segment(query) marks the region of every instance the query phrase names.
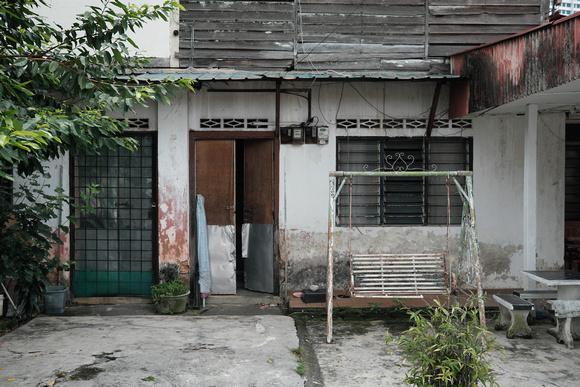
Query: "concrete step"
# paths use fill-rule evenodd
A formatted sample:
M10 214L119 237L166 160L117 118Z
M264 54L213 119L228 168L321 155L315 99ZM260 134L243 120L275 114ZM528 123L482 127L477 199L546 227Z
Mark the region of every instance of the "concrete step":
M233 295L210 295L205 301L206 306L219 305L238 305L261 304L281 304L281 298L272 294L258 292L254 292L246 290L238 290L237 294Z

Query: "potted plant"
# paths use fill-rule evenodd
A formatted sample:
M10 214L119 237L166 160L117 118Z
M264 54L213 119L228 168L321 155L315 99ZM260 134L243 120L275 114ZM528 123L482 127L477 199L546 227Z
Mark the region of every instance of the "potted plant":
M181 313L185 311L188 296L190 292L188 286L178 279L175 279L170 281L157 284L151 287L151 293L153 301L156 306L157 312L163 314L168 314Z

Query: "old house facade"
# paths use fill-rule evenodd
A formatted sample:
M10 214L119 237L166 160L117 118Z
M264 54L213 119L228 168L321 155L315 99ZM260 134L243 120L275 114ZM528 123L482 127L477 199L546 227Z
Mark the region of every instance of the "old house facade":
M198 195L203 195L212 273L212 294L234 294L240 286L252 290L283 295L310 284L325 284L328 237L328 172L336 170L373 170L393 167L392 160L403 157L406 169L472 170L484 282L486 288L521 287L521 269L563 267L566 151L566 120L575 102L571 97L545 105L536 100L516 108L492 109L510 102L485 96L499 93L484 60L470 62L467 54L454 54L525 31L548 24L549 0L496 1L407 0L331 1L319 0L265 1L181 1L184 10L166 22L152 25L136 38L148 41L153 67L139 77L153 81L173 76L197 80L196 92L175 95L172 105L152 104L129 117L142 145L136 154L111 153L107 158L84 159L64 158L51 165L52 171L61 171L71 192L78 192L86 181L111 187L102 198L94 219L83 219L65 246L64 256L77 262L69 282L76 297L147 296L148 287L171 269L196 285L199 237L197 223ZM348 251L418 253L443 250L450 239L449 260L456 258L459 229L458 202L452 202L449 232L444 182L427 180L389 181L377 179L358 183L352 197L340 196L336 241L335 287L348 288ZM529 89L515 99L544 92L558 85L549 84L541 90ZM54 1L52 12L68 6ZM574 23L568 36L575 36L580 32ZM578 77L576 73L558 84L570 83ZM475 75L483 90L473 90ZM529 87L542 79L527 79ZM353 200L353 211L344 203Z

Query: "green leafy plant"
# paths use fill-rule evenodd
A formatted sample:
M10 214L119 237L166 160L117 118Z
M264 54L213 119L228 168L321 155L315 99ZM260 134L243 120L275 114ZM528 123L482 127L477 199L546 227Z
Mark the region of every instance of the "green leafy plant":
M50 228L46 222L55 222L59 207L71 200L60 191L51 197L36 191L34 173L43 174L47 162L69 154L75 155L98 154L103 147L114 149L119 145L131 150L138 145L136 141L125 136L123 131L129 128L128 120L119 120L109 116L109 112L127 113L137 106L146 106L149 100L169 104L169 97L175 89L193 91L193 82L181 78L151 83L136 78L148 64L148 59L134 52L139 49L129 36L150 21L167 19L172 13L182 9L178 1L165 1L159 5L131 5L119 0L101 0L99 5L88 6L67 28L46 21L37 11L40 7L51 6L48 0L0 0L0 176L2 191L0 195L0 280L11 278L16 281L19 304L17 314L31 317L39 311L39 301L42 290L49 282L46 275L56 269L66 269L57 257L51 257L49 251L53 245L62 243L57 229ZM25 201L12 203L12 189L8 181L13 181L16 174L29 179L30 190L22 189ZM68 232L67 226L59 225L61 232Z
M62 187L57 187L52 195L48 193L49 185L40 184L43 180L41 176L35 176L26 184L21 186L11 195L4 190L0 189L0 244L2 248L0 252L0 283L7 280L14 281L18 302L16 314L22 317L32 317L40 312L40 301L44 295L45 288L51 284L47 276L55 271L62 271L69 270L71 262L61 262L60 257L51 253L53 246L62 245L62 233L66 233L69 229L66 223L76 223L76 218L74 214L70 215L65 219L60 219L59 214L64 205L70 206L78 212L95 210L85 203L99 192L95 186L88 188L89 195L84 194L77 204L72 197L65 194ZM56 222L58 227L52 228L48 222ZM48 174L42 177L49 178Z
M441 387L446 386L476 386L481 385L498 386L490 371L490 352L499 347L491 333L479 323L479 310L473 302L467 307L462 307L455 305L448 309L438 302L436 307L412 311L408 311L413 326L401 334L396 344L403 352L404 359L412 365L403 380L409 385ZM394 341L393 337L389 334L385 342L390 343Z
M162 299L168 296L177 296L181 295L186 294L189 290L188 286L184 284L181 280L175 279L170 281L154 285L151 288L151 293L153 301L156 305L160 303Z
M299 347L291 349L291 352L297 357L297 361L298 365L295 371L301 376L305 375L306 371L306 368L305 363L303 357L305 355L305 351L302 347Z
M193 82L177 78L153 83L137 79L137 74L150 63L147 58L134 52L139 49L129 35L151 21L161 19L166 20L171 13L182 9L178 1L166 1L160 5L134 5L118 0L101 0L101 4L88 7L72 21L72 25L68 28L48 22L35 11L40 7L51 5L47 0L0 0L1 29L0 34L0 178L13 179L7 167L15 166L20 174L27 175L34 171L43 171L42 161L57 158L67 150L74 154L97 153L103 145L112 149L117 145L132 148L137 143L121 135L128 127L127 122L110 118L106 112L126 113L139 105L146 106L148 100L167 103L174 88L193 90Z

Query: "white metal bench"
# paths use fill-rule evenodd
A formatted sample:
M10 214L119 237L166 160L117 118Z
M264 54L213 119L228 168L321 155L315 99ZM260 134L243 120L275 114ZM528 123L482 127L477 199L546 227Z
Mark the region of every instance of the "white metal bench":
M496 294L492 296L497 303L498 303L500 312L500 318L496 321L495 330L504 330L507 326L506 338L511 339L516 337L531 338L531 329L527 323L527 318L530 311L534 309L534 304L515 295L511 294Z
M580 317L580 300L551 300L546 303L547 308L553 312L557 320L556 337L559 343L564 343L570 349L574 348L574 338L571 329L572 318Z
M386 298L405 297L420 297L424 294L441 294L447 292L445 272L445 263L443 254L356 254L351 256L351 294L355 297L382 297Z

